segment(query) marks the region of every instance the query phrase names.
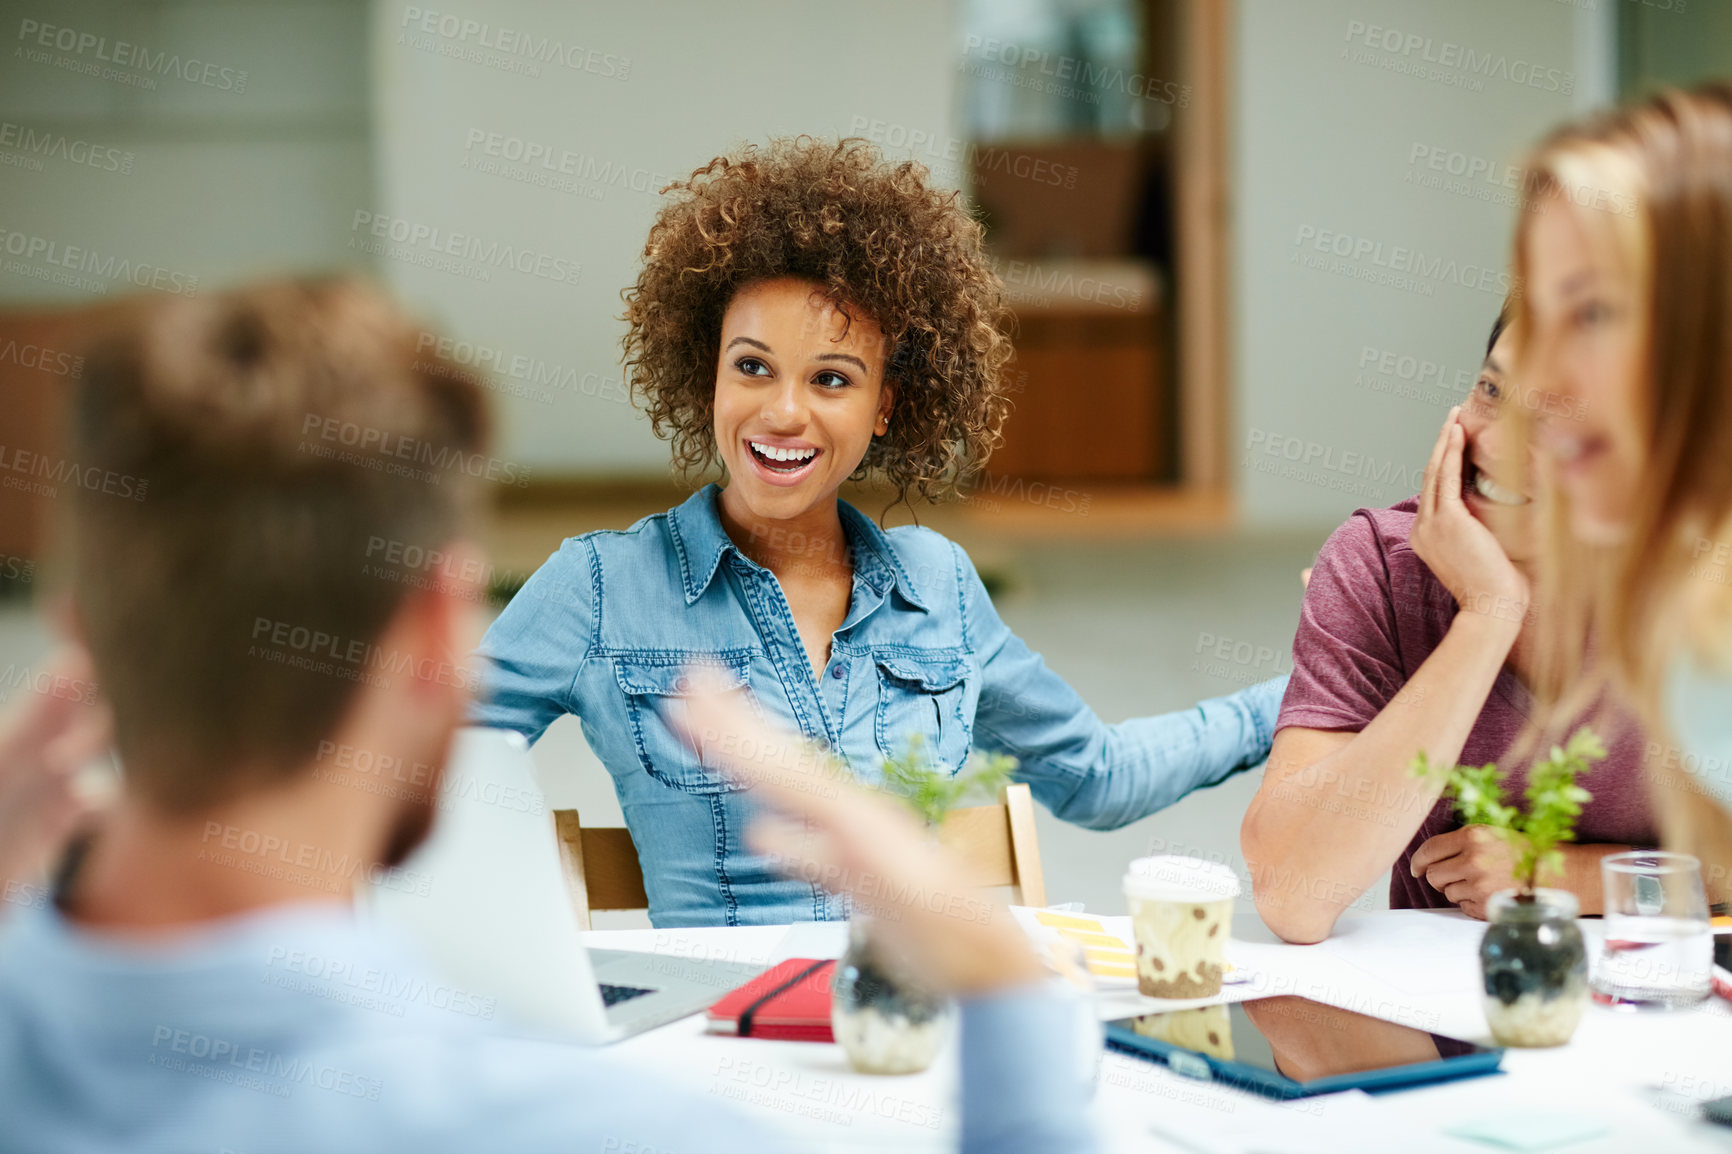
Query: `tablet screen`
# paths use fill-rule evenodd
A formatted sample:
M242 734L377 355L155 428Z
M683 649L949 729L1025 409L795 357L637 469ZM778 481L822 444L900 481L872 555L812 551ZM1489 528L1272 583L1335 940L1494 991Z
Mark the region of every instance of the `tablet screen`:
M1302 1083L1335 1076L1413 1066L1449 1058L1491 1053L1487 1048L1295 996L1280 996L1124 1018L1108 1024L1139 1040L1144 1039L1193 1052L1216 1061L1248 1067Z

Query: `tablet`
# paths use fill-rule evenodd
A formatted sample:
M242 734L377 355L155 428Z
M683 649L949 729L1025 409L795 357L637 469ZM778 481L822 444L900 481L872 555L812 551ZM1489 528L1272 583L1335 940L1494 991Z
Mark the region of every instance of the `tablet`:
M1108 1022L1106 1032L1108 1046L1163 1062L1181 1075L1235 1085L1272 1098L1288 1099L1352 1089L1386 1089L1489 1073L1498 1068L1503 1052L1295 996L1275 996L1204 1007L1160 1012Z

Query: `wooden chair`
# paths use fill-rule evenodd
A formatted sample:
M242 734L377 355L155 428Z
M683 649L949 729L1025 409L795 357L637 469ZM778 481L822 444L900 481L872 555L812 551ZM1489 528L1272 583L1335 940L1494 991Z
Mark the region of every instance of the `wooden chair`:
M939 830L939 840L959 855L976 870L975 883L983 887L1015 887L1018 891L1018 904L1039 907L1046 905L1044 875L1039 855L1032 798L1027 784L1015 782L1005 788L999 804L951 810Z
M1015 783L1007 787L999 804L953 810L939 829L939 841L961 855L975 870L975 883L983 887L1013 886L1018 890L1019 904L1043 907L1046 903L1043 872L1039 856L1031 794L1026 784ZM648 903L638 856L627 829L616 827L582 827L577 810L553 810L553 815L567 886L580 929L590 929L593 911L645 909Z

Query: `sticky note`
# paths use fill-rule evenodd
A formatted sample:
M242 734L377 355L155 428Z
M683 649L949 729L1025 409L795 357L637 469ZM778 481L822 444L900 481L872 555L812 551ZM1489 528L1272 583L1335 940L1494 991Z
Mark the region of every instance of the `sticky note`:
M1085 949L1085 958L1092 965L1097 962L1107 964L1134 965L1134 956L1121 946L1113 950L1095 949Z
M1604 1136L1611 1128L1598 1118L1574 1112L1531 1110L1482 1117L1447 1127L1443 1133L1514 1151L1539 1151L1572 1144Z
M1088 967L1091 973L1104 977L1127 978L1133 978L1137 977L1134 965L1116 965L1096 964L1091 962Z

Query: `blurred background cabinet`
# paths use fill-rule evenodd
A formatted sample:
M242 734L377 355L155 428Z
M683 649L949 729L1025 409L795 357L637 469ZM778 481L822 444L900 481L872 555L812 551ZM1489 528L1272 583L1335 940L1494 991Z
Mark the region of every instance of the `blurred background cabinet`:
M989 468L995 476L1133 487L1172 484L1180 479L1170 286L1173 274L1172 128L1175 110L1189 90L1173 80L1175 21L1169 5L1141 0L1043 0L1012 6L973 0L966 5L961 120L969 138L969 188L1016 318L1016 358L1010 369L1014 408Z
M0 310L0 581L15 579L27 561L33 566L45 556L58 497L73 483L78 463L63 459L62 443L69 396L83 370L82 345L96 312L92 309L56 309Z
M1159 283L1152 270L1129 262L1046 262L1033 265L1037 276L1089 280L1110 285L1115 292L1139 294L1137 307L1093 306L1060 296L1017 300L1016 358L1011 367L1014 409L991 465L994 472L1040 480L1145 483L1172 478L1172 397L1168 386L1167 349Z

